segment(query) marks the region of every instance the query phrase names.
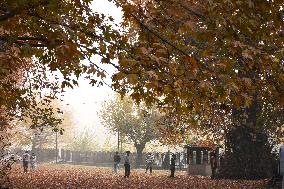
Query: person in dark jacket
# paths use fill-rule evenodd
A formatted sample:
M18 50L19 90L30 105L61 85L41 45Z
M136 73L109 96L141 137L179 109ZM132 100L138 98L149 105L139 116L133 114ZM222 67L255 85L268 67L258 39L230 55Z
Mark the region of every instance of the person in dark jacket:
M171 173L170 177L174 177L175 171L175 166L176 156L177 155L173 154L170 161L170 169Z
M25 151L24 155L23 153L23 159L22 157L23 161L23 164L24 172L28 172L28 167L30 159L30 156L28 152L29 151Z
M217 166L217 157L215 152L210 152L210 162L212 173L211 177L213 180L216 176Z
M130 174L130 151L126 151L126 154L124 158L125 162L124 164L125 168L125 176L123 177L128 178L129 178Z
M163 157L162 165L163 169L167 170L171 167L169 166L170 164L170 152L168 151Z
M282 146L281 144L279 152L280 164L279 169L281 170L279 170L281 177L282 175L282 189L284 189L284 139L282 142Z
M117 174L118 173L120 161L121 159L117 151L114 156L114 172Z

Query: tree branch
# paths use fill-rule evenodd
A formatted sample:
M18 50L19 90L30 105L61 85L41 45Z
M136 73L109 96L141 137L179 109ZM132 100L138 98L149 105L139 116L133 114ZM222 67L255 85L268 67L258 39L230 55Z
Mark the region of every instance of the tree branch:
M28 45L32 47L36 47L41 48L47 47L47 45L39 43L30 43L17 41L15 43L18 45L22 46L27 44Z
M178 48L176 45L169 41L164 37L160 35L152 29L147 26L136 16L132 13L130 15L144 28L149 32L155 36L159 39L164 43L168 45L183 55L187 57L191 57L193 56L182 49ZM204 64L201 63L201 61L198 65L198 67L200 66L209 70L210 71L212 71L209 67Z
M197 12L191 8L186 6L182 4L180 4L180 6L192 14L192 15L197 16L197 17L203 19L201 20L205 20L205 16L198 12Z
M138 18L133 14L131 12L131 15L140 25L151 33L158 38L163 42L167 44L172 47L172 48L176 50L182 54L186 56L190 56L190 54L189 54L183 50L181 49L180 49L170 42L163 37L158 34L154 31L148 27Z
M3 40L8 41L10 39L14 39L14 43L21 46L27 44L31 46L32 47L47 47L49 45L48 40L48 39L44 37L40 37L22 36L21 37L15 36L1 36L0 34L0 40ZM62 44L65 41L57 39L52 42L56 45ZM28 41L38 41L33 43ZM40 42L42 43L37 43Z
M9 12L5 14L0 16L0 21L4 21L16 15L17 14L13 12Z

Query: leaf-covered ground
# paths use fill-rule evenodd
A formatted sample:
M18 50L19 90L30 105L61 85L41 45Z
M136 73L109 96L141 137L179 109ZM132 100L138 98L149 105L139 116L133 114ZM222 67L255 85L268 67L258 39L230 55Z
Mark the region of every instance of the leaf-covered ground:
M131 177L129 178L124 178L122 171L117 175L113 174L112 170L107 168L101 168L77 166L72 166L60 165L56 166L52 165L40 165L36 172L30 172L24 175L20 166L15 166L9 176L10 182L3 185L3 181L0 180L1 185L6 187L23 189L38 188L50 189L69 188L75 189L76 188L102 188L106 189L117 188L126 189L151 188L155 189L164 188L174 188L207 189L218 189L223 188L230 189L241 188L248 189L265 188L265 181L261 180L260 181L228 180L212 180L208 177L194 176L186 176L184 172L177 172L176 178L168 178L169 172L167 171L154 171L152 175L144 173L144 170L132 170Z

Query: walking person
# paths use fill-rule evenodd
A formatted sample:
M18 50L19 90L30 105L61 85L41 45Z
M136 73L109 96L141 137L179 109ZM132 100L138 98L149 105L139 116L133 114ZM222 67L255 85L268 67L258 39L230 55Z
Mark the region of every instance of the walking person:
M129 178L130 174L130 151L126 151L126 154L124 158L125 162L124 161L125 171L125 176L123 177L128 178Z
M152 153L150 152L149 152L146 157L146 169L145 173L147 173L148 169L150 169L150 175L152 172L152 166L154 161L154 157Z
M36 157L35 153L32 153L32 155L30 157L31 170L34 171L35 171L36 167Z
M174 177L175 171L175 166L176 156L177 155L173 154L170 161L170 169L171 173L170 177Z
M121 160L120 156L117 151L114 156L114 170L115 174L117 174L119 169L120 160Z
M216 176L217 164L217 160L216 153L214 152L210 152L210 163L212 172L211 179L214 179Z
M169 151L163 156L162 165L163 169L167 170L171 167L169 166L170 164L170 152Z
M29 151L25 151L25 153L23 155L23 166L24 172L28 172L28 166L30 158L30 156L28 152Z
M279 153L280 167L280 174L282 177L282 189L284 189L284 141L283 141L281 146L280 147Z

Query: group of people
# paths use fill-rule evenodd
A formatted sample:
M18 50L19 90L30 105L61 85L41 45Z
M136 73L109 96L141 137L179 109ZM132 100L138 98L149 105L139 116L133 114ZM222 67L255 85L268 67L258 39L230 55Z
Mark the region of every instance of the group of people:
M33 152L31 156L28 151L24 151L26 152L23 155L23 166L24 172L28 172L29 166L30 164L30 168L33 172L36 168L36 156ZM125 176L123 177L128 178L129 178L130 174L130 151L126 151L124 158ZM153 168L154 158L154 154L150 153L148 153L145 160L146 162L146 169L145 173L149 172L147 171L149 170L151 175ZM117 175L118 172L121 159L121 158L118 152L116 152L114 156L114 171ZM175 164L176 156L174 153L170 161L170 168L171 172L170 177L174 177L175 169Z
M36 156L33 152L31 156L28 152L29 151L25 151L25 153L23 155L23 166L24 172L28 172L29 165L30 163L30 168L33 172L36 168Z
M146 162L146 169L145 173L149 172L147 171L149 170L151 175L151 172L152 174L154 159L154 153L153 155L150 151L146 156L145 160ZM130 174L130 151L126 151L124 158L125 176L123 177L128 178L129 178ZM121 158L118 152L116 152L114 156L114 171L117 175L119 169L119 165L121 160ZM176 156L177 155L173 154L171 159L170 162L170 168L171 172L170 177L174 177L175 170L175 166Z
M130 151L126 151L126 154L124 158L125 175L124 177L127 178L130 176ZM121 160L121 158L118 152L116 152L114 156L114 171L117 175L119 169L119 165Z

